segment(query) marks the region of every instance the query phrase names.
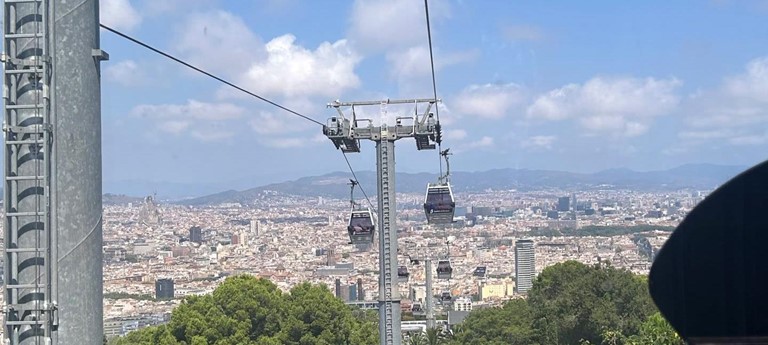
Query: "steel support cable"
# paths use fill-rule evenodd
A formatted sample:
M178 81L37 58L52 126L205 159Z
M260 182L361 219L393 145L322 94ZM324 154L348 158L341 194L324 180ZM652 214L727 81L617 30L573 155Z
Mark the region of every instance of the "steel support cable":
M148 44L103 24L100 24L101 27L111 32L132 42L174 61L227 85L231 87L285 111L299 117L312 122L323 127L323 123L320 122L277 103L245 89L235 84L213 74L193 65L170 54L153 47Z
M434 99L437 99L436 86L436 78L433 53L433 48L431 31L428 4L428 0L424 0L426 20L428 39L430 58L431 71L432 75L432 82ZM439 122L439 108L436 103L435 113L438 124Z
M371 209L372 210L376 209L375 208L371 202L367 194L362 186L362 184L360 184L355 172L351 165L345 152L341 151L348 167L354 179L354 180L358 182L358 185L357 185L363 194L365 198Z
M287 112L324 127L322 123L309 117L256 94L222 78L193 65L165 52L139 40L103 24L100 24L101 27L111 32L136 44L152 51L173 61L181 64L195 71L205 75L231 87L281 109ZM351 165L345 153L342 151L343 156L354 179L357 180L356 174ZM360 184L360 189L372 209L374 208L369 198Z
M430 62L432 80L433 92L434 99L437 99L436 84L436 77L434 61L432 39L430 21L429 11L428 4L428 0L424 0L425 11L428 39ZM438 147L438 155L440 171L440 179L442 180L443 173L442 168L442 157L440 156L441 148L441 141L442 143L441 133L438 133L437 143ZM440 123L439 118L439 104L435 103L435 112L437 124L437 132L441 131Z

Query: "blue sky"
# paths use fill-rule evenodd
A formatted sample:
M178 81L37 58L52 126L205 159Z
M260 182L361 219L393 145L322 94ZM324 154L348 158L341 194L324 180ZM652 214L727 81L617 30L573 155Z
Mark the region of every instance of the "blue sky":
M768 1L673 1L619 2L430 0L439 97L445 101L440 110L445 146L455 151L451 167L465 172L509 167L589 172L618 167L646 170L666 169L687 163L707 163L751 165L764 160L768 147L768 72ZM431 85L423 4L420 0L288 1L134 0L101 0L101 21L324 123L334 113L324 105L335 98L345 101L431 97ZM320 127L239 93L102 30L102 46L112 58L103 64L103 153L105 181L142 180L190 183L258 184L347 169L342 156L322 134ZM436 152L417 152L413 141L398 141L398 171L437 172ZM374 170L373 143L364 143L362 153L349 156L356 170ZM407 108L389 107L391 113L412 111ZM379 117L377 106L367 110L372 117Z

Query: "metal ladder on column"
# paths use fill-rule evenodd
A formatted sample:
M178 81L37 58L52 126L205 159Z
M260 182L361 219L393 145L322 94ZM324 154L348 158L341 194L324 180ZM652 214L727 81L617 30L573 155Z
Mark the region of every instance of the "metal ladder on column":
M381 273L384 277L385 292L384 301L384 308L386 336L386 344L394 344L394 336L400 336L392 334L393 313L393 305L392 301L393 297L393 274L391 264L392 250L391 252L390 219L390 185L389 187L390 175L389 156L391 153L387 151L389 147L385 133L382 133L380 146L381 156L380 161L382 174L381 179L382 206L381 215L379 215L382 219L382 229L379 231L383 241L383 250L382 254L384 265ZM384 132L387 124L382 124L382 129Z
M5 171L4 178L5 244L4 248L5 270L5 305L3 309L6 344L51 344L55 321L52 293L50 206L52 130L50 111L51 61L49 50L49 0L4 0L4 51L2 58L4 69L3 74Z

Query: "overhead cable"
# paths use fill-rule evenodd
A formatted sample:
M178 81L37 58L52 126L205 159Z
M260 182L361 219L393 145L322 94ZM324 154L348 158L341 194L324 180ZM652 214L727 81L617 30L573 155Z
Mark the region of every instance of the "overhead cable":
M430 62L432 80L433 92L433 96L435 100L437 99L436 84L436 77L434 60L432 39L429 13L428 0L424 0L425 11L428 39ZM442 160L440 156L442 138L441 140L441 130L439 118L439 104L435 104L435 113L437 124L436 132L437 130L436 140L438 147L438 155L440 175L442 177L443 173L442 168Z
M172 55L150 45L126 34L103 24L100 24L101 27L111 32L136 44L152 51L173 61L181 64L193 70L203 74L231 87L281 109L287 112L322 126L324 125L320 122L277 103L245 89L235 84L215 75ZM349 161L345 153L342 151L343 156L354 179L357 180L356 174ZM374 208L368 196L360 184L360 189L372 209Z
M159 49L153 47L148 44L110 27L100 23L101 27L136 44L137 44L154 52L196 71L214 79L260 100L292 114L298 116L321 126L324 125L320 122L277 103L245 89L235 84L213 74L191 64Z
M375 209L368 196L361 184L360 184L355 172L351 165L345 152L341 151L343 155L347 165L355 181L357 181L359 189L360 189L369 205L372 210Z
M428 0L424 0L425 9L428 40L430 57L430 61L432 77L432 82L434 99L437 99L436 84L436 77L434 60L432 39L430 23L428 4ZM439 123L439 107L436 103L435 112L437 123Z

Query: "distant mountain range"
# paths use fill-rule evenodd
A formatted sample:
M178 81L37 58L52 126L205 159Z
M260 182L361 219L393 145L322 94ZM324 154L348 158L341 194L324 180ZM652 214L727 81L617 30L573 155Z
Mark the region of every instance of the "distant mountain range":
M488 189L501 190L515 189L520 190L539 190L553 188L577 190L602 189L666 190L687 189L708 189L716 187L747 168L739 166L728 166L708 164L689 164L667 170L640 172L627 169L611 169L589 174L546 170L512 169L498 169L480 172L457 172L452 174L452 185L455 192L472 191L479 191ZM248 203L264 195L267 190L284 194L316 197L347 198L349 192L347 184L351 175L346 172L336 172L325 175L301 178L296 180L270 184L240 191L231 190L177 202L188 205L202 205L232 202ZM407 193L424 193L427 183L436 180L437 175L425 173L398 173L396 177L397 191ZM375 173L370 171L357 172L357 176L368 195L373 196L377 190Z

